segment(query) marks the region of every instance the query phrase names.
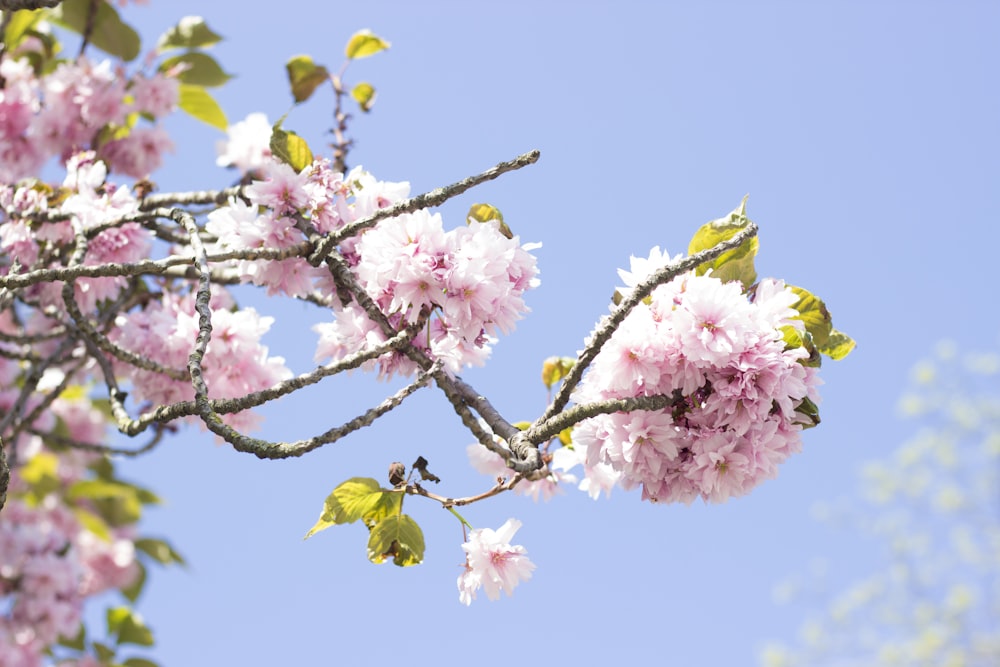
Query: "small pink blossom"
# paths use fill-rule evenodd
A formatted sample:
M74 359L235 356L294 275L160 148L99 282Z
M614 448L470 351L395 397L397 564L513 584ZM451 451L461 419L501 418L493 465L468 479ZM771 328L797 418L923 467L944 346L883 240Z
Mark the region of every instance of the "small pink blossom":
M139 179L147 177L161 165L164 152L173 151L173 144L163 127L136 128L123 138L111 141L101 147L99 151L100 156L108 163L111 170L133 178Z
M243 120L229 127L227 131L227 139L218 141L216 145L218 156L216 163L223 167L234 167L243 173L261 170L271 157L269 145L272 130L271 125L264 113L252 113Z
M265 175L264 180L257 180L246 187L245 194L252 203L271 209L275 216L294 214L299 210L308 206L310 199L306 186L308 182L308 175L305 170L301 173L296 173L291 166L271 159L264 165Z
M174 78L158 73L149 78L140 75L133 79L130 91L134 99L133 108L137 111L149 114L157 118L168 114L176 108L179 98L179 81Z
M509 597L518 583L530 579L535 566L528 558L523 546L509 544L521 526L521 522L513 518L507 520L498 530L486 529L479 529L471 531L467 542L461 546L466 553L465 569L458 579L461 602L469 606L480 588L484 589L489 600L498 600L502 591L506 592Z

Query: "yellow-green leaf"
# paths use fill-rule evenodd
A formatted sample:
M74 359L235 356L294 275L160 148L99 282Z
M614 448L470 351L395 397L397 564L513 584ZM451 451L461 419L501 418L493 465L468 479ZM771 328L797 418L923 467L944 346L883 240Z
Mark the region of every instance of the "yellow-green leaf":
M165 540L149 538L141 538L134 541L137 550L149 556L161 564L166 565L174 563L185 565L183 557Z
M785 344L786 349L804 348L810 355L806 358L798 361L808 367L820 367L821 363L821 357L816 347L813 342L812 337L808 332L801 332L794 327L788 325L780 327Z
M158 663L147 659L135 657L132 657L125 660L122 664L123 667L161 667Z
M357 32L351 37L345 49L345 53L348 59L357 59L373 55L390 47L390 43L386 41L374 34L369 30L365 29Z
M351 91L351 95L357 102L363 112L368 113L375 102L376 92L373 86L366 82L361 82L353 87Z
M22 39L28 34L29 30L33 29L43 17L43 13L29 10L20 10L13 13L6 26L3 37L3 41L8 51L13 53L19 47Z
M111 537L110 526L99 516L90 511L80 507L77 507L72 509L74 515L83 527L96 535L101 539L105 541L110 541Z
M120 589L121 592L129 602L135 603L143 591L147 578L147 571L145 566L141 561L137 561L136 565L138 569L138 573L132 583Z
M825 345L821 346L819 351L835 360L839 360L847 356L856 346L856 342L851 338L837 329L833 328L830 333Z
M800 403L796 408L796 413L800 419L795 422L801 424L804 430L819 425L820 420L818 407L809 398L803 398Z
M294 100L297 104L308 99L319 85L330 79L330 74L324 66L315 64L310 56L301 55L292 58L286 64L286 70Z
M116 607L108 609L106 614L108 633L117 637L118 644L124 644L128 643L145 646L150 646L154 643L152 633L145 624L141 616L133 610L127 607Z
M556 384L560 381L571 371L577 361L570 357L557 357L553 356L546 359L543 363L542 376L542 380L547 389L551 389Z
M116 9L105 0L100 0L95 4L90 0L66 0L52 10L49 16L53 22L81 34L87 29L88 23L93 27L90 33L90 43L109 54L127 61L135 60L140 50L140 38L134 29L122 22ZM90 16L91 7L96 7L96 13L91 21Z
M289 165L298 173L313 162L313 155L306 141L295 133L280 129L281 120L273 126L270 141L270 149L273 156L277 159Z
M213 97L207 92L203 86L181 83L179 89L179 107L191 116L223 131L227 130L229 125L225 114Z
M422 532L417 523L407 515L401 514L387 517L372 527L368 544L368 557L373 563L380 564L391 556L395 565L403 567L415 565L420 563L424 558L425 545Z
M512 231L504 221L503 216L500 210L490 204L476 203L471 206L467 215L466 221L469 226L474 222L484 223L497 222L499 232L509 239L513 238Z
M78 632L72 638L64 637L60 637L58 640L58 645L77 650L82 652L85 648L86 636L86 631L85 624L81 623Z
M95 654L99 661L99 664L103 665L111 661L115 655L115 650L103 643L95 641L92 641L91 646Z
M20 470L20 477L29 484L29 495L28 499L29 503L39 502L47 495L60 489L61 483L57 473L58 469L58 457L54 454L47 452L41 452L32 457Z
M727 251L712 261L701 264L696 271L697 275L703 275L711 269L713 276L725 282L737 280L741 282L746 290L756 281L756 271L753 263L759 247L758 239L754 237L746 241L737 248ZM739 207L724 217L708 222L696 232L689 245L688 254L693 254L711 248L730 239L748 226L750 222L746 215L746 196Z
M807 330L812 337L813 342L821 351L827 344L832 328L832 318L823 301L805 289L790 285L788 286L799 298L792 306L799 314L798 319L802 320Z
M167 72L176 67L180 66L182 70L177 76L178 80L183 83L207 87L214 87L224 85L232 76L224 71L214 58L203 52L188 52L164 60L158 67L160 72Z
M305 536L307 538L322 530L334 525L352 523L362 519L366 525L371 526L391 515L398 515L401 509L402 493L382 488L375 479L356 477L348 480L336 487L326 500L320 518Z
M161 52L172 49L183 48L187 49L208 47L220 41L223 38L209 28L202 17L188 16L181 19L178 24L170 29L159 38L156 51Z

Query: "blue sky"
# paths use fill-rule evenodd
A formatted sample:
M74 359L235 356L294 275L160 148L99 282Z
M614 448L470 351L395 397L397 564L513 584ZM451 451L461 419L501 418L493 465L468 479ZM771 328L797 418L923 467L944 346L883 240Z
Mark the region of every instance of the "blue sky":
M351 33L367 27L393 42L390 51L352 64L347 81L369 80L380 92L373 113L354 122L351 159L385 180L409 180L415 194L450 182L537 147L540 163L480 188L442 208L447 223L458 225L471 202L490 201L524 240L538 241L542 286L527 298L534 312L497 346L491 363L464 376L512 419L533 419L545 406L539 365L549 354L573 355L608 304L620 267L657 244L680 253L699 224L729 212L749 192L749 215L761 226L758 271L808 288L825 299L837 325L860 343L848 360L823 366L822 426L804 435L804 450L752 495L717 506L651 506L620 490L598 503L573 490L545 505L514 495L467 508L464 514L475 526L496 528L511 515L525 522L518 536L539 568L511 599L460 606L455 583L463 558L459 523L432 504L406 500L428 539L426 563L406 570L366 562L363 527L337 527L302 542L332 487L352 475L384 478L388 462L425 456L454 496L484 490L489 482L470 471L463 451L471 440L442 397L429 390L364 432L295 461L263 462L218 445L206 434L189 428L143 459L122 464L123 473L157 491L168 503L150 514L146 532L168 536L191 563L187 570L156 571L139 608L156 633L161 664L327 664L421 656L420 662L507 665L513 660L586 664L643 661L681 665L750 665L765 639L794 639L798 616L771 602L772 585L822 555L845 580L877 558L870 545L810 520L809 506L852 492L860 463L891 451L914 427L897 419L894 407L912 364L943 337L970 349L996 345L1000 327L991 277L999 236L994 198L1000 174L1000 98L996 88L998 7L993 3L470 2L243 3L155 2L123 13L151 41L183 14L203 15L226 39L214 53L235 78L217 95L233 122L256 110L275 120L291 108L283 62L302 52L335 70ZM344 422L393 390L358 374L268 408L263 438L295 440ZM169 124L178 149L155 179L163 191L229 185L233 175L214 167L216 131L179 116ZM278 318L266 342L297 371L309 370L319 314L312 306L266 301L244 290L242 301ZM319 151L328 138L332 96L324 92L285 120Z

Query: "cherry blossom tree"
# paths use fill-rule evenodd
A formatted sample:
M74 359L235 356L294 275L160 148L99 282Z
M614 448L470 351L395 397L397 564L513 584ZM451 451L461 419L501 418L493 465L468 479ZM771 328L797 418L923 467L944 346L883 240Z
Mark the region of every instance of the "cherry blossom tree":
M390 461L387 482L355 476L334 487L308 536L335 525L363 522L369 560L411 566L424 559L424 534L403 501L420 498L448 509L462 525L467 566L457 580L460 601L469 604L482 588L490 600L510 593L535 570L524 546L511 543L521 523L513 518L496 529L473 526L458 510L509 491L547 498L561 485L574 485L597 498L617 484L651 502L720 502L750 492L801 446L801 432L818 424L820 355L844 358L855 343L834 327L825 303L805 289L756 275L757 227L747 216L745 199L733 212L697 228L685 257L654 248L619 272L623 284L576 356L553 356L541 368L551 402L533 422L514 422L460 376L463 369L487 363L492 347L524 317L539 274L533 243L522 242L492 204L475 204L456 225L429 210L487 181L534 164L541 156L533 150L427 193L411 195L408 183L385 182L360 167L350 168L350 104L366 114L376 101L371 83L346 84L347 66L388 49L389 42L364 29L349 37L344 64L336 73L302 55L286 63L292 99L305 104L320 85L334 91L331 155L318 157L300 136L256 112L232 124L209 92L229 77L209 52L220 38L201 18L184 17L144 53L137 35L107 0L9 1L0 2L0 378L0 664L150 665L149 659L120 652L154 643L151 631L131 606L143 588L147 565L184 562L172 545L141 536L142 508L159 501L153 492L117 476L115 459L148 454L181 423L196 423L236 450L267 460L302 456L370 425L424 387L442 391L470 435L469 461L490 477L479 494L447 496L423 456L408 465ZM406 383L382 401L306 440L270 441L250 435L260 422L254 409L335 375L359 370ZM150 178L173 143L160 121L178 109L225 132L218 164L238 173L238 184L188 192L158 192ZM327 315L315 331L315 369L296 374L263 343L272 320L236 300L230 286L254 284L270 297L303 300ZM96 640L82 625L82 608L89 596L119 590L123 603L108 609L105 637ZM108 445L110 428L140 441L130 448ZM75 33L80 49L69 56L64 47Z

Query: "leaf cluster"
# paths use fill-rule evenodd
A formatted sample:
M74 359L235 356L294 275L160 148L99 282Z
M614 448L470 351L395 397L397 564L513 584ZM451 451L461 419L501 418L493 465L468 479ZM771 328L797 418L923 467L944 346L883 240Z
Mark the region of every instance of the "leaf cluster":
M391 557L394 564L403 567L419 564L424 558L425 544L423 534L418 524L409 515L402 513L402 503L405 490L400 488L384 489L374 478L354 477L337 486L326 499L320 518L304 537L307 538L334 525L348 524L360 521L369 529L367 556L372 563L381 564Z

